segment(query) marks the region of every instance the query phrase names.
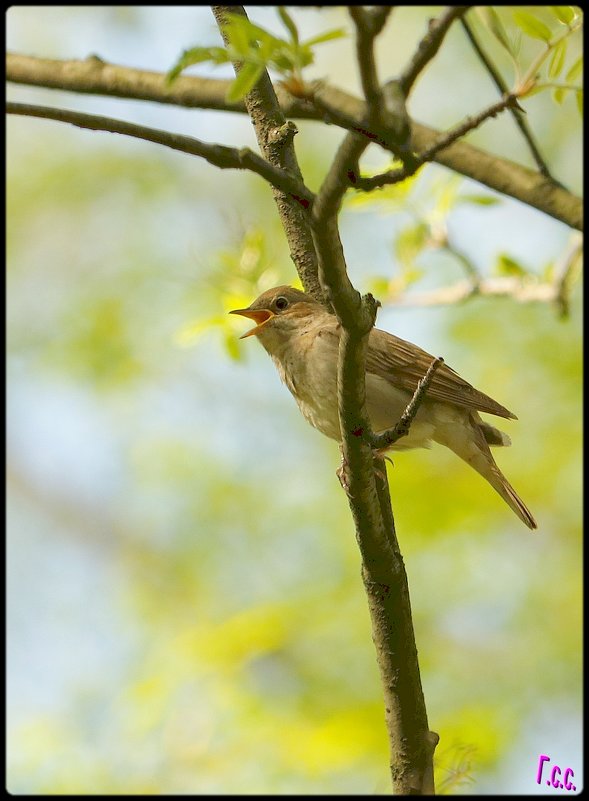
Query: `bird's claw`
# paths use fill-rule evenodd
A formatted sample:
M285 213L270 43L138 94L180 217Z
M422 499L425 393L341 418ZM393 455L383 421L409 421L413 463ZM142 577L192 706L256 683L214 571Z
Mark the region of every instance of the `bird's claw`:
M336 474L342 488L346 493L348 497L352 497L350 491L350 485L348 479L348 463L344 455L343 450L340 445L341 462L340 467L336 470Z

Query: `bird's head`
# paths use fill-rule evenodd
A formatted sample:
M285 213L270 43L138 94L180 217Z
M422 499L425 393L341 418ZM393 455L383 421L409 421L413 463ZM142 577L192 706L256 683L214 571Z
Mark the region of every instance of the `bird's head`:
M317 314L325 311L321 305L309 295L286 284L266 291L259 296L250 306L244 309L232 310L230 314L237 314L253 320L257 324L240 337L242 339L253 335L257 336L261 343L271 352L277 347L286 343L295 335L306 329Z

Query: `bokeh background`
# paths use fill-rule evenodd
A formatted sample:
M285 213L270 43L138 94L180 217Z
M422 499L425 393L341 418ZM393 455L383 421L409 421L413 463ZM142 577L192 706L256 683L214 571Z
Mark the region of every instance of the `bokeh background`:
M296 280L268 189L258 177L225 171L151 144L46 121L11 117L7 121L8 185L8 789L13 793L387 793L389 786L381 694L352 523L336 475L338 447L307 426L263 350L252 340L237 343L245 322L225 315L271 285ZM539 520L539 533L531 534L477 475L441 448L398 455L389 471L396 522L409 577L429 725L442 736L435 763L440 791L486 793L549 792L535 783L539 754L573 770L581 788L581 309L577 284L569 318L560 320L553 306L484 298L449 308L383 307L378 324L444 357L463 376L517 413L520 421L503 424L515 445L497 454L499 463ZM544 215L431 165L399 196L383 194L375 204L348 203L341 219L351 278L362 291L411 278L410 291L444 285L463 277L457 258L414 238L416 224L445 224L453 244L488 275L504 254L534 275L548 270L570 243L571 230ZM219 43L211 12L207 7L11 7L7 16L8 50L57 59L99 57L122 65L166 71L190 45ZM415 90L410 112L418 119L442 129L496 99L495 91L457 25ZM9 86L8 98L91 111L233 145L256 145L249 121L240 116ZM524 104L554 175L575 192L581 191L581 123L572 97L558 107L543 93ZM381 76L393 75L408 57L437 7L400 7L378 47ZM296 142L305 177L316 189L342 132L302 122ZM325 77L360 93L349 37L320 47L308 77ZM470 136L469 141L532 167L528 151L506 114ZM304 37L350 23L343 10L293 10ZM281 33L274 8L254 8L253 20ZM385 155L371 148L364 163L374 170L387 164ZM230 70L201 67L195 73L229 78ZM455 201L463 194L479 195L479 202Z

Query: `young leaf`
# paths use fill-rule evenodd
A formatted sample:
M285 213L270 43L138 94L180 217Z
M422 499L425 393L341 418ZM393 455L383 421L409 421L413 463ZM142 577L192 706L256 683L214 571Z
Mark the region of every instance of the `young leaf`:
M235 55L240 57L239 60L241 60L248 55L252 47L252 42L248 33L241 25L229 24L223 28L227 37L228 43Z
M278 6L278 13L283 23L289 32L290 33L292 42L296 45L300 44L299 43L298 31L294 22L286 10L284 6Z
M502 275L506 275L522 277L527 275L527 270L520 264L511 257L506 254L499 254L496 266L496 272Z
M312 39L305 40L304 45L309 47L321 43L333 40L339 38L345 37L347 34L346 29L341 28L328 31L311 38Z
M552 33L546 24L532 13L519 9L512 12L516 23L521 30L529 36L547 42L551 41Z
M192 65L207 61L211 61L217 64L229 62L229 57L225 49L220 47L195 47L188 50L184 51L174 66L167 74L166 78L168 83L172 82L183 70Z
M567 89L563 87L557 87L553 92L553 98L556 103L560 105L562 104Z
M564 65L567 49L567 40L563 38L554 49L553 52L548 69L548 74L550 78L555 78L559 76Z
M573 8L569 6L559 7L550 6L551 9L559 21L564 24L569 24L575 17L575 13Z
M464 202L478 205L487 206L497 205L501 202L500 198L492 195L480 194L464 194L457 197L457 202Z
M246 63L242 68L237 76L230 86L226 95L227 102L236 102L242 99L250 92L257 83L261 75L265 68L263 64Z
M579 76L582 72L583 68L583 55L581 55L573 64L568 71L566 75L566 82L570 83L574 82Z
M223 26L226 31L233 26L243 31L247 36L250 42L257 42L270 44L275 47L279 47L287 44L286 41L273 35L261 27L252 22L243 15L226 12L227 23Z
M513 55L510 42L502 23L496 11L491 6L481 6L478 10L481 17L488 28L495 37L509 53Z
M237 338L232 330L224 330L223 333L224 346L229 357L234 361L239 361L244 357Z
M398 259L403 270L413 267L414 260L425 246L427 243L430 231L429 225L423 221L419 221L415 225L411 225L399 232L394 245L395 254Z

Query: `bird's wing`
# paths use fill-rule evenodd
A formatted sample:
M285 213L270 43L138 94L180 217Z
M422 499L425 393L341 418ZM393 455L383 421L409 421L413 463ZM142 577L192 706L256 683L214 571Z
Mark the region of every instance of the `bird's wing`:
M416 389L418 381L422 378L435 358L415 345L379 329L372 329L370 336L370 345L368 349L366 364L367 371L389 380L412 394ZM430 398L510 419L517 419L515 415L503 406L468 383L446 364L442 364L435 373L426 394Z

